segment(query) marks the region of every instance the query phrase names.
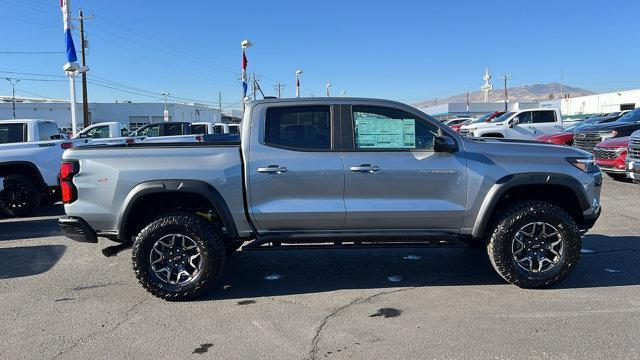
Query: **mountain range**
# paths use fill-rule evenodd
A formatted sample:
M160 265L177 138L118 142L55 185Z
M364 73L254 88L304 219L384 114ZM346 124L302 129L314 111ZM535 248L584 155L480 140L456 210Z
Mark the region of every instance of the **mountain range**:
M594 92L584 89L567 85L563 85L553 82L544 84L534 84L517 87L508 88L508 93L509 101L538 101L554 99L559 99L561 95L573 97L595 94ZM464 93L440 99L437 99L437 104L452 103L462 103L466 102L466 95ZM489 93L488 102L497 102L504 101L504 89L498 89L494 84L494 89ZM469 93L469 102L484 102L484 93L480 90ZM429 99L414 104L415 107L433 106L436 103L436 99Z

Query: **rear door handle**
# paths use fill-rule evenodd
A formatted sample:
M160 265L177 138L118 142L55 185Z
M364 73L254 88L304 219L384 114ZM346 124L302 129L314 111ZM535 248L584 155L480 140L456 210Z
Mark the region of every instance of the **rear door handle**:
M260 173L265 173L278 174L282 173L287 172L287 168L285 167L281 167L278 165L269 165L266 167L260 167L256 170Z
M381 169L379 168L381 167L369 164L362 164L359 166L354 166L350 167L350 171L354 172L369 173L377 172Z

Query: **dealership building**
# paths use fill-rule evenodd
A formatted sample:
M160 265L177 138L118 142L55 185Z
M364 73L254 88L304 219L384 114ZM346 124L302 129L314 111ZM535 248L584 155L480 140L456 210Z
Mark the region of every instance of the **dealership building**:
M588 115L634 109L640 105L640 89L634 90L623 90L614 92L567 98L563 99L540 101L526 101L522 102L516 101L506 103L508 110L518 110L536 108L549 108L560 109L563 116L573 116ZM484 114L496 111L504 111L505 107L504 102L470 103L461 102L459 103L447 103L431 106L421 107L420 110L441 120L444 120L456 117L478 117Z
M164 122L164 103L136 103L125 101L112 103L89 103L89 123L110 122L121 122L132 130L149 123ZM53 120L62 128L71 128L71 110L69 102L64 100L28 98L21 97L16 99L16 118L40 119ZM166 103L170 121L205 122L219 123L232 121L231 117L222 114L220 109L212 108L206 105L194 103ZM12 96L0 96L0 120L13 118ZM82 103L78 103L76 109L78 127L83 125Z

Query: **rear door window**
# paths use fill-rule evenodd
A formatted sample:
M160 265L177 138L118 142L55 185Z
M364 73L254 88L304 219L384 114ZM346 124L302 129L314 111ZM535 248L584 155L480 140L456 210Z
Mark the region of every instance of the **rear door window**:
M25 142L27 140L27 129L26 124L20 123L14 123L10 124L0 124L0 144Z
M526 112L523 112L517 115L519 121L517 122L520 124L529 124L532 122L532 118L530 110Z
M556 121L555 116L555 112L553 111L535 111L534 113L533 111L532 122L535 123L552 123Z
M39 141L47 141L60 138L60 134L58 128L56 124L52 122L39 122L37 126L39 135Z
M183 125L181 124L166 124L165 127L165 131L164 136L184 135L183 134Z
M265 143L271 145L281 147L304 150L331 150L330 106L298 106L296 107L276 107L267 109L265 127Z
M159 128L159 124L153 124L155 125L150 125L139 132L138 133L139 136L155 137L160 136Z

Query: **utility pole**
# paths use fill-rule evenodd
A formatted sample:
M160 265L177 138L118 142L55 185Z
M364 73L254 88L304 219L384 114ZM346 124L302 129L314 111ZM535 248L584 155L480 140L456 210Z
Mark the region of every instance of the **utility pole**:
M13 119L17 118L16 117L16 106L15 91L15 87L17 83L21 81L21 79L7 78L5 79L8 81L9 81L12 87L12 101Z
M469 101L469 93L467 90L466 95L466 111L468 114L470 106Z
M222 96L221 91L218 92L219 108L220 112L222 112Z
M87 81L86 72L88 69L86 66L86 59L85 50L88 46L87 42L84 35L84 19L92 19L95 17L92 15L85 17L83 13L82 9L80 9L79 14L80 29L81 43L81 53L82 67L85 69L82 73L82 85L83 107L83 124L84 128L89 127L89 110L88 106L87 85Z
M169 116L167 106L167 96L168 96L171 94L167 92L163 92L162 94L164 97L164 105L163 118L165 122L168 122L169 120Z
M278 83L274 85L274 89L276 90L278 98L281 98L281 92L284 85L279 82Z
M508 109L508 89L507 82L510 77L511 79L511 75L509 74L504 74L500 76L501 77L499 78L504 80L504 92L505 98L504 102L505 106L505 113Z
M257 89L256 80L256 76L254 72L251 76L252 80L252 92L253 100L256 100L256 93Z

